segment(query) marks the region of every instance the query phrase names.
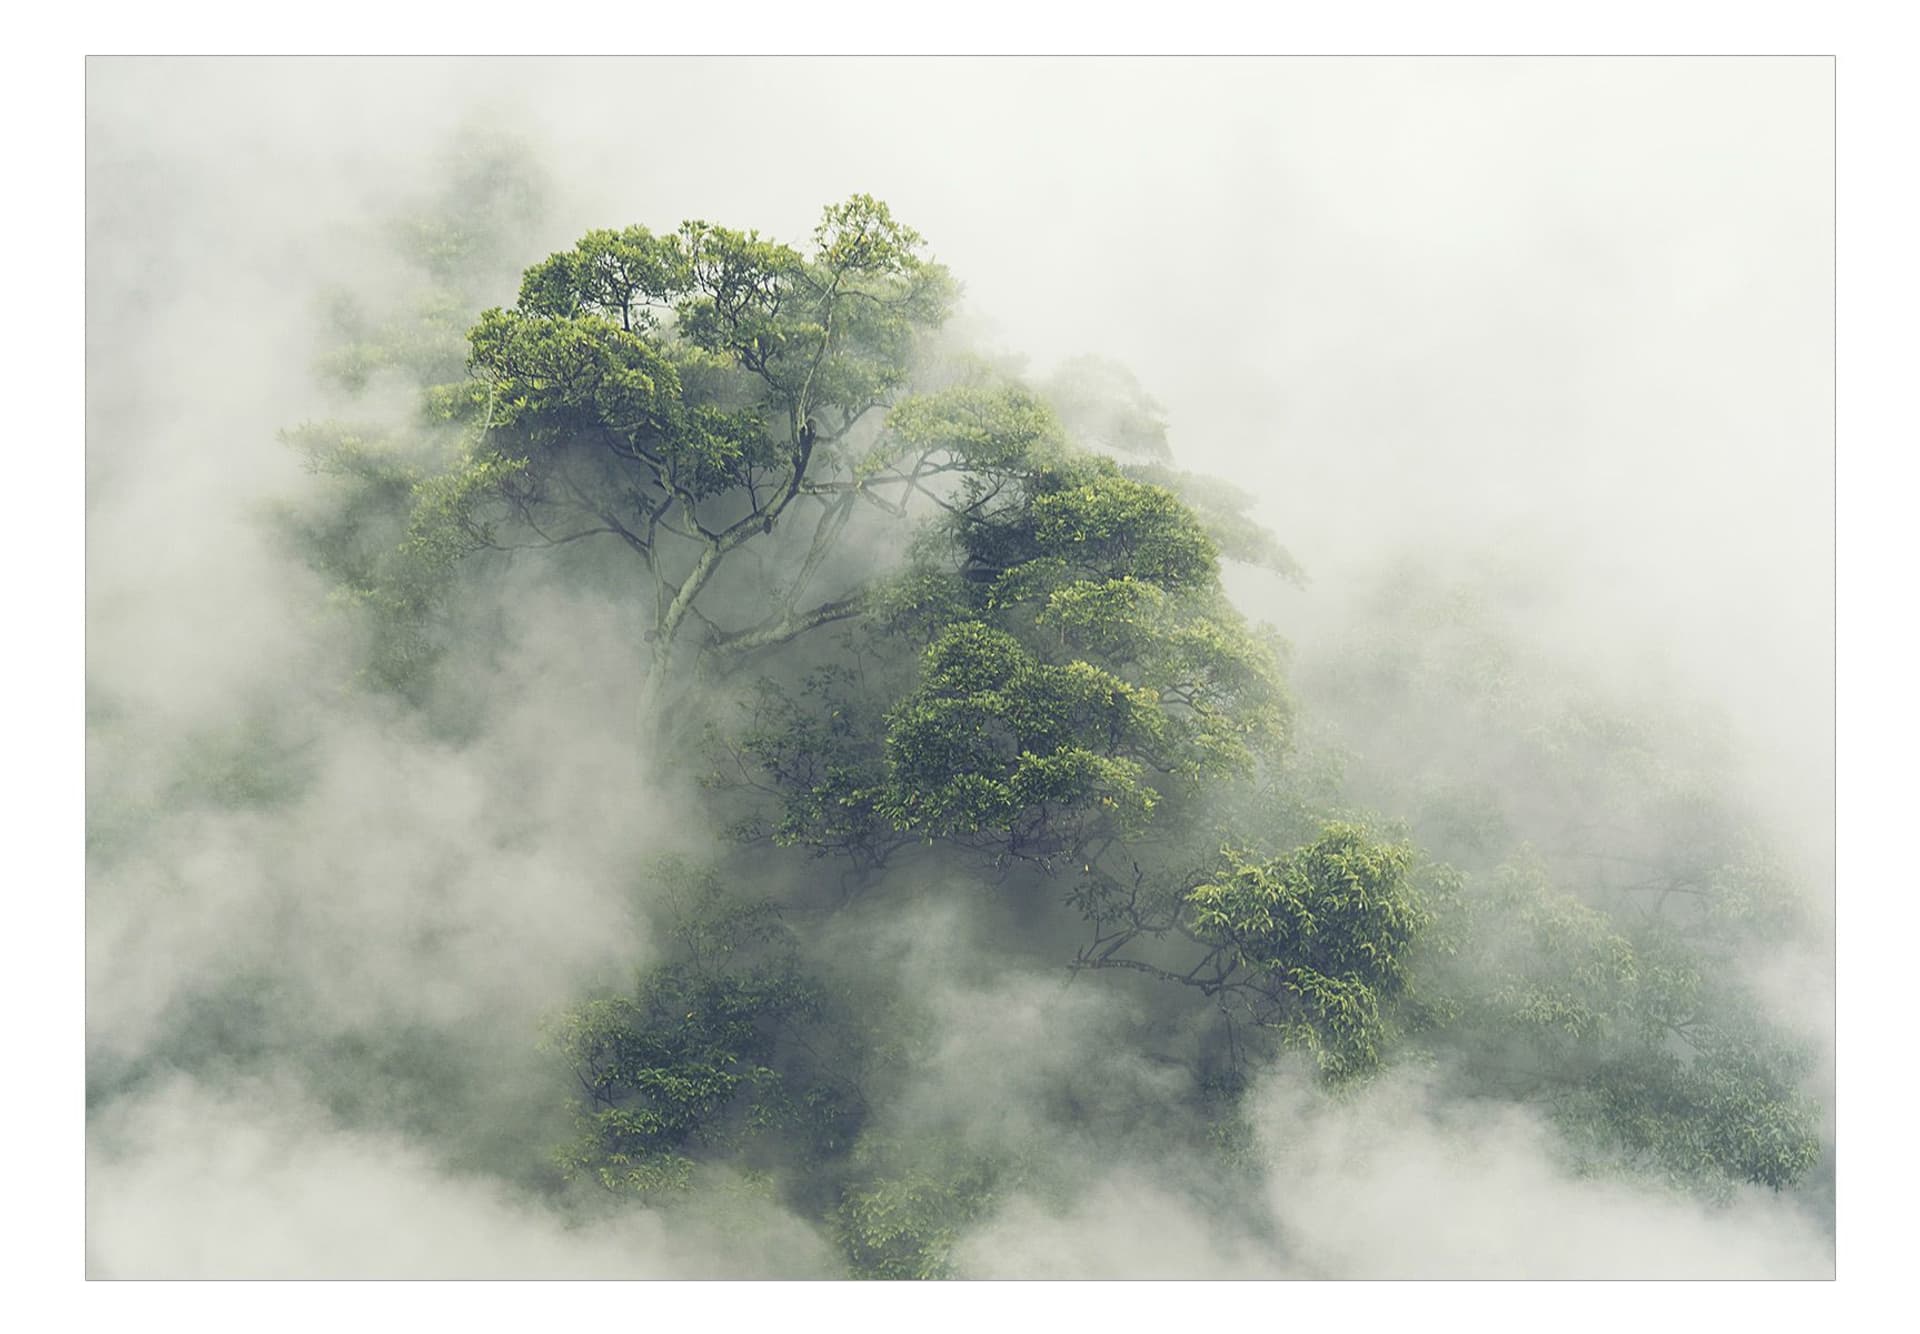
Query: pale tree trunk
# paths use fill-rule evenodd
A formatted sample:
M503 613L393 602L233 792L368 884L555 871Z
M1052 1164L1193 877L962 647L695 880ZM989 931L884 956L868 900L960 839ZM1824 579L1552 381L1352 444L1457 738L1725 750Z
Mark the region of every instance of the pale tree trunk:
M643 745L664 739L667 703L672 693L669 689L677 636L695 600L720 563L722 548L719 542L707 546L692 570L658 618L651 640L648 669L641 681L636 709L636 723Z
M662 641L655 639L647 668L640 680L636 703L635 722L637 737L643 748L651 749L664 740L661 727L665 697L665 679L670 669L670 647L663 652Z

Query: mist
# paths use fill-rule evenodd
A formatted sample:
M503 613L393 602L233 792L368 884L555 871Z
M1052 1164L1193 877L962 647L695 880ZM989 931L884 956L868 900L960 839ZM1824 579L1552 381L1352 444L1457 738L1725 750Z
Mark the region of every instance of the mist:
M1653 1179L1597 1173L1539 1108L1462 1092L1447 1057L1331 1093L1295 1055L1261 1059L1232 1117L1230 1153L1204 1141L1182 1056L1211 1039L1212 1011L1189 1012L1136 976L1073 975L1070 923L1011 905L933 855L905 859L852 908L829 910L837 873L791 853L748 877L787 896L801 958L911 1037L867 1087L863 1141L886 1162L929 1152L1008 1156L989 1202L958 1224L951 1254L963 1277L1813 1277L1832 1273L1833 73L1830 61L1770 60L94 60L88 66L88 1272L95 1277L844 1277L827 1213L785 1186L787 1165L718 1167L694 1199L616 1198L548 1163L575 1090L549 1039L554 1015L616 991L673 954L664 892L644 869L664 854L700 860L725 839L681 757L636 734L633 703L647 631L639 596L533 559L513 562L472 601L438 690L423 707L356 687L368 631L291 546L285 516L325 512L324 485L278 437L335 416L402 423L405 387L379 379L347 407L319 374L330 301L404 311L410 280L392 253L392 219L420 209L464 136L506 135L537 165L543 193L480 261L468 321L511 302L526 267L599 227L670 230L684 217L800 243L827 202L870 192L922 234L964 287L951 327L1037 381L1085 354L1128 368L1163 412L1176 466L1232 481L1306 572L1303 583L1229 566L1226 584L1288 644L1307 760L1340 769L1343 806L1412 823L1442 783L1517 794L1504 801L1514 838L1544 847L1561 815L1530 750L1473 735L1466 703L1423 710L1354 676L1355 646L1398 645L1444 679L1460 653L1495 646L1509 718L1616 708L1643 724L1659 769L1763 825L1807 922L1729 966L1813 1056L1800 1088L1821 1111L1821 1166L1799 1188L1738 1186L1708 1200ZM1655 783L1631 766L1591 777L1629 804ZM1445 630L1404 649L1423 607L1453 607Z

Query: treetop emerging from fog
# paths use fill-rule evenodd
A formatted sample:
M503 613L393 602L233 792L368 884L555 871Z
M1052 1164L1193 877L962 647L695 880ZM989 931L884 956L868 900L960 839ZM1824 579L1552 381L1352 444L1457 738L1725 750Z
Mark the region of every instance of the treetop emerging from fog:
M1315 750L1287 680L1288 647L1227 597L1222 563L1241 562L1298 583L1304 575L1235 485L1175 470L1162 410L1126 369L1084 358L1035 383L945 328L959 290L916 233L870 196L830 206L804 248L704 222L594 231L524 271L515 305L478 310L477 277L436 249L423 329L463 308L465 374L432 336L341 322L355 345L331 363L355 389L379 366L411 378L423 411L404 431L322 423L297 435L320 470L340 479L331 508L298 528L367 631L366 683L401 696L455 739L482 724L449 716L449 653L487 636L486 598L593 591L633 627L628 716L607 720L705 801L732 838L709 862L655 867L678 953L624 994L594 996L556 1019L549 1037L577 1076L579 1135L557 1157L566 1174L658 1198L696 1190L716 1170L772 1171L785 1200L827 1224L856 1273L945 1274L958 1232L1009 1191L1045 1183L1033 1146L899 1117L888 1102L914 1065L913 995L817 942L903 873L970 881L1020 925L1011 956L1146 997L1142 1045L1188 1080L1177 1117L1207 1154L1249 1153L1236 1121L1252 1063L1291 1048L1331 1086L1352 1087L1402 1062L1440 1066L1476 1096L1512 1097L1553 1115L1583 1170L1649 1175L1711 1194L1745 1181L1781 1189L1802 1177L1819 1151L1794 1045L1769 1030L1720 963L1784 909L1748 831L1650 781L1594 779L1624 752L1615 733L1548 755L1542 772L1579 776L1584 813L1653 803L1670 843L1619 845L1646 873L1631 886L1581 878L1580 862L1474 811L1484 795L1441 773L1421 809L1375 811L1343 786L1342 769L1397 764L1391 735L1370 756ZM1438 636L1353 663L1354 716L1376 724L1416 700L1403 757L1479 669L1428 661ZM1513 707L1488 717L1486 736L1530 742L1547 733ZM483 197L522 189L506 165L468 182ZM468 198L451 215L500 219Z

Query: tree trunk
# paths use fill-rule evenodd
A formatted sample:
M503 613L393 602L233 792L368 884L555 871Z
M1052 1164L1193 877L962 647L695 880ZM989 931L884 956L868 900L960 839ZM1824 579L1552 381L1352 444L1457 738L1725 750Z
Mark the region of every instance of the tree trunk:
M643 746L664 739L666 705L671 693L669 689L677 636L693 603L720 563L723 544L715 542L708 545L659 618L652 636L648 669L641 682L636 711L637 727Z

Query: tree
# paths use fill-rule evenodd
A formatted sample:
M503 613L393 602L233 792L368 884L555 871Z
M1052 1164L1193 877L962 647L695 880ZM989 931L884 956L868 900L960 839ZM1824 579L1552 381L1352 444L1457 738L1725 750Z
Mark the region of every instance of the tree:
M1550 1109L1593 1170L1631 1166L1713 1194L1738 1181L1779 1189L1805 1178L1822 1155L1817 1114L1803 1084L1811 1059L1805 1045L1779 1029L1754 991L1751 963L1810 933L1806 907L1753 821L1732 801L1725 745L1698 712L1670 718L1619 703L1531 646L1503 619L1498 579L1459 580L1401 567L1383 579L1315 688L1322 725L1348 753L1347 785L1405 813L1420 844L1461 872L1430 931L1449 945L1427 970L1426 1001L1436 1008L1420 1039L1474 1092L1525 1099Z
M581 1125L563 1166L616 1191L684 1191L709 1163L780 1163L792 1193L829 1224L859 1272L920 1277L948 1272L954 1239L1023 1168L1020 1149L898 1137L876 1114L909 997L814 954L790 904L754 888L781 848L823 859L833 914L909 862L960 870L1022 903L1062 907L1079 943L1048 959L1064 971L1151 978L1169 1012L1217 1011L1221 1034L1184 1052L1207 1137L1234 1144L1235 1097L1254 1058L1286 1046L1308 1052L1329 1081L1360 1081L1407 1054L1443 1062L1469 1092L1548 1105L1592 1157L1697 1183L1797 1181L1817 1148L1791 1055L1723 967L1768 899L1741 840L1684 798L1627 819L1674 836L1613 845L1648 865L1644 884L1601 884L1568 855L1537 865L1520 827L1595 809L1591 757L1640 755L1611 724L1548 764L1526 793L1495 792L1446 766L1471 748L1445 739L1424 750L1423 719L1470 718L1479 744L1534 744L1556 733L1504 694L1517 668L1498 636L1474 637L1452 657L1446 622L1402 605L1389 619L1405 640L1361 646L1343 664L1328 716L1380 729L1384 776L1303 734L1279 637L1243 617L1220 583L1224 559L1304 578L1235 487L1174 470L1161 411L1126 371L1083 360L1040 385L937 339L957 289L914 232L868 196L828 208L805 251L710 224L598 231L525 271L515 306L481 311L467 335L466 380L421 382L425 424L411 441L328 425L300 437L347 498L305 530L323 562L385 626L382 679L412 689L432 674L433 619L461 601L462 581L515 553L596 554L595 574L643 613L632 687L649 743L686 762L702 737L711 800L740 838L710 869L665 868L676 957L559 1017L549 1040L574 1072Z
M828 1000L796 960L793 939L771 903L731 897L711 872L669 860L652 872L676 910L668 928L677 957L643 975L634 994L590 1001L557 1017L546 1039L573 1069L582 1091L579 1137L558 1153L568 1174L588 1174L610 1190L645 1192L686 1186L699 1161L697 1153L738 1152L754 1137L782 1131L812 1136L830 1150L836 1135L844 1140L847 1090L838 1088L811 1045L791 1039L817 1022Z
M860 499L898 508L884 488L912 489L919 477L876 465L864 422L903 388L917 339L944 319L952 290L944 270L919 256L920 238L871 197L859 196L826 211L807 252L699 221L659 237L640 227L596 232L527 271L516 306L486 311L470 335L472 381L438 396L443 414L472 428L472 444L461 464L419 488L410 538L429 562L447 562L473 551L602 540L622 543L638 562L652 606L649 661L640 692L642 719L656 720L686 648L696 657L733 655L778 643L859 610L857 592L807 603L808 589ZM728 625L709 613L715 582L736 552L775 533L804 509L811 512L810 538L794 572L757 616Z

